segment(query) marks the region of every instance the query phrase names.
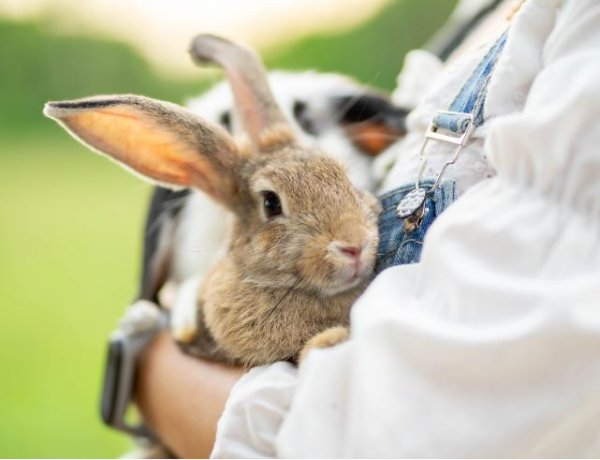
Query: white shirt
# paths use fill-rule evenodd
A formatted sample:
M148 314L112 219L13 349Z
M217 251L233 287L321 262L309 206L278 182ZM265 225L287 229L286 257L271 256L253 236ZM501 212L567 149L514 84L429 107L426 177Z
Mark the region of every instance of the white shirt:
M600 2L596 0L528 0L513 21L507 44L491 79L485 110L489 119L480 135L483 155L497 174L471 187L437 219L428 232L420 264L393 267L380 274L352 309L352 339L337 347L312 352L298 370L285 362L253 369L234 387L219 425L213 457L600 457ZM412 138L425 129L418 114L431 110L425 97L409 125L411 131L395 156L396 166L415 154ZM457 92L456 69L451 72L441 71L430 96L446 93L449 99ZM406 179L397 171L389 176L387 188ZM467 76L474 63L466 59L462 73Z

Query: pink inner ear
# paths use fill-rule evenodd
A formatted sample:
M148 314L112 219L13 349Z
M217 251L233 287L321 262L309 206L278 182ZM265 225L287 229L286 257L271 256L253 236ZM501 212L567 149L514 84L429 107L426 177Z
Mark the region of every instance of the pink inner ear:
M106 110L100 110L96 112L96 113L108 116L117 117L127 118L135 120L139 120L139 117L131 113L125 113L119 112L115 110L108 110L104 109Z
M173 134L163 129L152 120L135 112L131 108L123 106L104 110L84 111L63 118L63 122L79 137L90 146L136 172L161 183L187 187L192 186L192 180L196 178L205 181L210 177L210 168L205 159Z
M365 122L361 123L345 125L344 129L348 138L352 141L354 145L364 153L370 156L376 156L382 152L401 137L401 134L381 123Z
M233 139L222 129L205 122L193 114L176 105L139 96L112 96L93 98L52 106L45 113L58 121L77 138L94 150L112 159L129 170L166 187L191 187L202 190L227 207L232 208L238 199L238 171L239 151Z

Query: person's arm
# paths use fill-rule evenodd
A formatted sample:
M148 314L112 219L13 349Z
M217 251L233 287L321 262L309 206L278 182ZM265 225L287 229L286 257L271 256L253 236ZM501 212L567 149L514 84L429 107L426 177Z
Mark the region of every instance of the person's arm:
M600 128L600 4L595 0L528 0L511 27L511 33L488 94L488 115L498 117L490 124L485 153L499 174L468 191L433 224L424 245L420 265L392 267L379 275L353 309L351 340L344 345L310 354L286 396L273 390L280 378L266 369L249 381L244 377L234 389L221 421L214 456L227 457L252 450L258 455L289 458L438 457L593 457L600 455L600 359Z
M159 436L162 442L179 457L207 458L214 445L217 422L222 413L231 389L243 373L242 369L227 367L186 356L179 350L167 333L163 333L155 339L141 357L136 392L138 405L145 420Z
M507 104L526 102L511 115L498 117L491 126L485 151L499 175L469 190L433 224L424 245L421 265L392 267L378 276L353 310L351 341L332 349L312 352L295 375L278 364L250 372L235 385L220 420L214 457L234 457L253 451L254 456L291 457L488 457L599 456L600 319L598 312L600 293L600 132L597 125L600 118L600 5L596 0L564 1L563 14L557 15L559 1L528 0L521 11L535 10L535 15L516 17L506 49L512 60L497 77L527 87L525 92L494 91L491 81L489 98Z

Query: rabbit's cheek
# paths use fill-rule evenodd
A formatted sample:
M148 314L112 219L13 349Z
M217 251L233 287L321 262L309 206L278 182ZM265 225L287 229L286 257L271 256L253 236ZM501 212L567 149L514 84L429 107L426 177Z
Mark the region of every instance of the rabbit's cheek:
M327 245L326 238L315 238L305 239L296 261L296 266L298 271L304 279L314 285L321 286L325 281L330 279L335 269L331 260L327 260L329 256L326 249Z
M259 253L268 252L273 245L273 241L278 237L277 233L279 233L274 229L264 229L253 237L252 242L253 249Z
M377 248L379 243L379 237L377 228L374 224L372 232L368 239L369 242L367 243L363 252L363 264L365 268L365 271L371 272L372 271L376 261L377 252Z

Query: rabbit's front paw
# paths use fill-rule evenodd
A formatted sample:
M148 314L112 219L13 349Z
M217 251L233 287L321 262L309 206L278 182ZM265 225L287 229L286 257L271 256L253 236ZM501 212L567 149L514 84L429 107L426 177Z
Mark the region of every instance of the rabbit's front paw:
M171 309L170 328L172 334L176 341L183 343L189 343L197 336L198 308L197 303L199 279L190 279L182 284L180 288L175 301Z
M153 329L159 326L160 322L160 311L158 305L146 300L138 300L128 308L119 323L119 329L128 334L135 334Z
M347 327L337 326L325 330L309 339L301 351L299 356L298 363L301 363L306 357L311 350L315 349L331 347L347 340L349 336L349 330Z

